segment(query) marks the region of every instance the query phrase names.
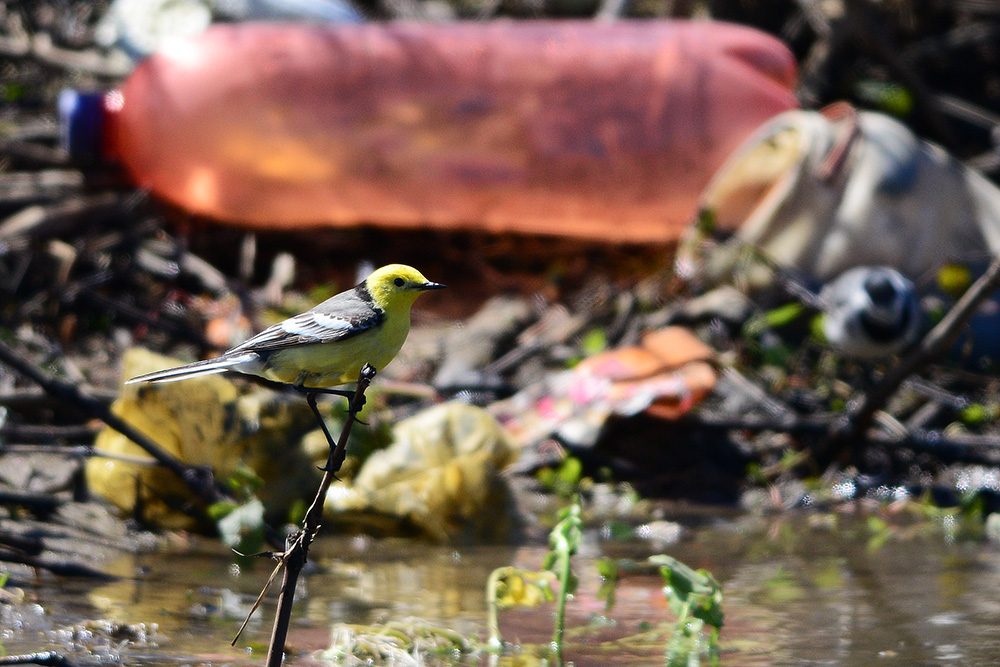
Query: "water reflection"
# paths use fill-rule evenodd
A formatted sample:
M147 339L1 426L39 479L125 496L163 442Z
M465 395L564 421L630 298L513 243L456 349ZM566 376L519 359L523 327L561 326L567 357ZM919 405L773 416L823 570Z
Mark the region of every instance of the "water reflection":
M480 623L484 617L484 589L486 581L492 569L519 561L519 551L509 546L480 546L457 549L401 540L376 541L366 540L363 547L347 553L334 541L320 542L316 558L322 570L308 580L309 591L340 591L340 595L320 598L326 600L326 609L309 618L315 622L382 623L404 616L414 616L428 621L452 625L456 630L464 630L458 624ZM537 552L538 556L532 564L537 568L543 549L527 549L522 553Z
M864 521L819 520L813 515L795 518L726 520L694 531L667 552L688 564L710 570L724 585L723 665L835 665L849 667L877 664L920 665L995 665L1000 651L1000 554L995 547L971 542L950 544L940 531L900 533L873 551ZM122 558L110 566L127 579L103 585L44 577L32 592L45 610L45 620L22 624L26 630L10 630L17 621L8 608L0 648L9 654L60 646L59 628L85 619L114 618L127 623L157 623L160 629L146 646L122 644L121 658L148 664L176 664L176 660L258 664L273 620L273 599L261 609L237 649L228 645L270 570L267 560L252 568L233 568L229 556L212 542L198 542L177 553ZM485 638L484 584L491 570L502 565L539 568L545 546L444 547L409 541L326 538L314 545L312 564L301 581L289 643L297 649L293 663L328 645L333 624L370 624L413 618ZM597 528L575 566L581 578L580 591L569 604L567 659L578 665L662 665L669 615L655 570L624 567L611 611L595 596L600 582L594 562L604 554L638 563L650 554L645 543L600 541ZM502 612L501 629L506 640L530 645L549 641L553 607ZM528 647L520 657L503 659L500 664L533 664Z

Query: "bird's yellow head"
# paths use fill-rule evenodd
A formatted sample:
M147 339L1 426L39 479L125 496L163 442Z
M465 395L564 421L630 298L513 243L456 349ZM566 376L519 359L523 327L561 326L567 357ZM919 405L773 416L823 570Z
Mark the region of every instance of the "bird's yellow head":
M425 291L445 288L442 284L431 282L418 271L410 266L399 264L392 264L382 267L370 274L363 284L371 296L374 303L384 309L391 309L395 307L412 305L413 301Z

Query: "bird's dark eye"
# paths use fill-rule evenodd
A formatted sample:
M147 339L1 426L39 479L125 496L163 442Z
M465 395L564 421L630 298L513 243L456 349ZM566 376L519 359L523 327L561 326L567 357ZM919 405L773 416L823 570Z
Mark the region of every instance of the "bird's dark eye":
M404 279L398 277L393 280L395 286L399 287L403 287L405 283Z

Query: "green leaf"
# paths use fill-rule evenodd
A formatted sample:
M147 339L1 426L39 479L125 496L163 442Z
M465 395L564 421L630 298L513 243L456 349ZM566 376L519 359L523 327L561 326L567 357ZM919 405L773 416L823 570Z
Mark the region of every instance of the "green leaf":
M723 623L723 613L721 608L722 596L721 587L711 574L701 568L697 571L669 556L661 554L649 558L649 562L659 565L671 609L681 618L689 614L716 628L721 628Z
M937 272L936 281L939 288L946 293L956 299L964 293L973 282L972 272L964 265L953 263L947 263Z
M605 601L605 612L610 611L614 605L616 600L616 591L619 575L618 563L615 559L609 558L602 558L597 561L596 565L602 580L597 593L597 599Z
M914 98L909 89L896 83L871 80L863 80L857 83L856 93L860 99L871 105L876 106L881 110L898 117L905 118L912 113L914 106Z
M812 339L822 344L826 344L828 343L824 329L824 324L825 314L817 314L809 320L809 334Z
M543 468L536 473L536 478L544 487L561 496L568 497L576 493L578 487L583 477L583 464L578 458L570 456L564 459L557 469Z
M260 551L264 543L264 506L259 500L255 499L246 504L236 508L217 521L217 527L222 541L230 548L242 554L250 554Z
M773 309L764 313L765 322L769 328L778 328L786 326L800 317L803 313L805 309L802 303L793 302Z
M249 499L262 487L264 483L262 478L252 468L240 462L227 479L227 486L234 495L241 499Z
M2 86L2 99L6 102L14 102L20 100L25 95L25 88L22 84L16 83L9 83Z
M596 328L588 331L584 336L581 342L581 350L585 356L593 356L605 350L608 346L607 335L603 329Z
M717 215L713 208L703 208L698 211L695 227L700 234L707 236L714 234L717 228Z
M577 501L559 511L561 519L550 533L549 539L550 545L554 551L568 555L575 554L580 544L582 537L582 521L580 516L581 508Z
M767 330L784 327L796 320L805 312L805 307L800 303L792 302L754 316L745 323L742 329L743 338L757 338Z
M239 507L235 502L225 500L223 501L219 501L209 506L206 511L207 516L212 520L217 522L221 519Z
M583 468L582 462L576 457L571 456L564 459L558 470L558 477L560 482L566 485L574 487L579 484L582 478Z
M985 524L986 517L988 514L988 503L984 493L980 490L972 490L965 493L960 496L959 503L960 514L966 521L970 521L980 526Z
M892 528L886 521L876 516L869 516L866 521L866 526L870 535L867 546L870 551L876 551L882 548L892 535Z
M963 423L969 426L977 426L996 420L998 411L996 405L983 405L978 403L974 403L969 405L960 412L959 417Z
M289 524L297 525L302 523L308 509L308 504L306 500L301 498L298 498L293 501L289 507L287 520Z
M602 537L612 541L624 541L633 539L636 535L636 530L632 525L619 521L611 521L604 525L602 532Z

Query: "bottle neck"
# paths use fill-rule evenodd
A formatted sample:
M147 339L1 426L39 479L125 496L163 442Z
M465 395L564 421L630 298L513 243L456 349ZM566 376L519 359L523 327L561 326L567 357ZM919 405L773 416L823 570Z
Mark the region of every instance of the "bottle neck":
M66 89L61 92L58 98L58 108L60 121L61 146L67 151L74 162L81 164L91 164L105 159L103 148L104 142L105 124L104 93Z

